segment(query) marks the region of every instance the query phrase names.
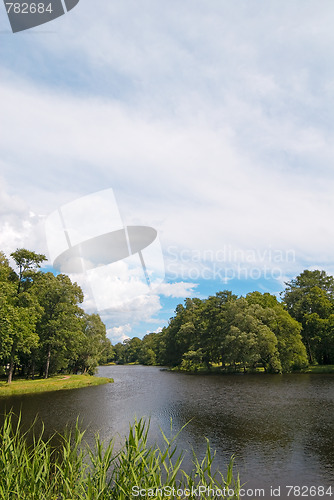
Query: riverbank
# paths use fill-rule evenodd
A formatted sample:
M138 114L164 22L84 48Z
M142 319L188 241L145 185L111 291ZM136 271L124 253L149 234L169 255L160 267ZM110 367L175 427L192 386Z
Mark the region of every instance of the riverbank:
M310 365L305 369L299 372L302 373L323 374L334 374L334 365Z
M89 375L59 375L46 379L42 379L28 380L24 379L14 380L10 385L5 381L0 381L0 397L25 394L73 389L106 384L114 381L113 379L104 377L97 377Z
M248 369L245 371L240 367L226 367L224 368L220 365L214 365L209 369L202 366L197 367L193 369L186 369L182 367L178 366L171 368L165 368L166 370L179 372L184 373L196 374L205 375L215 375L219 374L224 375L243 374L245 375L250 374L252 375L257 374L261 374L265 375L267 374L262 367L258 367L254 369ZM301 370L295 370L290 373L297 374L334 374L334 365L311 365Z

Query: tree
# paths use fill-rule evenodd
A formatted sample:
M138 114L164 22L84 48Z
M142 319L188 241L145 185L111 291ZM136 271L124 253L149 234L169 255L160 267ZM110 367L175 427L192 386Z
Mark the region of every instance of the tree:
M3 252L0 252L0 360L3 361L9 356L11 350L12 340L11 332L12 330L12 322L11 318L13 313L13 306L10 299L14 294L13 285L9 280L9 278L11 271L8 260Z
M203 362L203 353L201 349L197 349L196 351L190 350L186 352L183 356L181 364L181 369L183 369L187 371L192 371L196 372L201 366Z
M102 357L104 352L108 350L111 342L106 337L106 328L99 315L97 314L84 314L83 319L84 320L82 334L78 336L78 344L75 355L74 368L73 367L75 373L79 371L82 373L94 374L97 367Z
M28 278L27 272L29 267L30 276L29 279L32 280L34 273L33 264L24 266L24 264L21 260L26 251L22 249L12 254L15 262L20 268L19 276L14 272L3 253L0 254L0 277L1 281L0 292L0 319L2 343L2 356L9 363L8 376L8 384L12 381L15 365L19 359L19 353L30 353L33 348L37 346L38 341L38 337L35 331L35 326L40 310L37 301L28 293L24 289L22 285ZM30 256L32 261L35 254Z
M40 264L45 260L45 256L25 249L18 249L10 255L15 263L16 272L12 269L6 256L0 251L0 359L3 365L8 365L8 382L11 382L17 365L20 369L22 374L34 376L36 366L40 369L40 373L47 378L51 372L55 372L71 368L78 371L93 373L97 365L102 361L113 355L111 343L107 338L105 326L97 314L88 315L78 306L83 300L82 291L76 283L72 283L69 277L62 274L55 276L51 273L41 273Z
M283 294L283 299L288 311L292 317L301 323L302 327L302 337L307 350L309 361L312 364L316 359L318 363L329 362L334 362L334 357L328 354L331 350L327 350L327 343L334 343L334 332L331 328L331 321L328 322L325 329L322 320L329 320L331 314L334 314L334 278L327 275L325 271L321 271L317 270L313 271L305 270L301 274L291 281L286 283L287 286Z
M121 365L125 363L125 347L126 347L123 343L119 342L113 346L114 356L113 360L118 364L122 364Z
M156 363L156 355L152 348L151 348L147 345L143 345L141 349L140 350L138 360L140 364L147 365L155 365Z
M268 326L275 335L277 339L277 345L281 367L284 372L289 372L295 369L299 369L307 366L307 357L306 350L301 337L301 327L300 323L291 317L284 307L284 305L278 301L276 297L268 293L262 294L259 292L253 292L245 296L249 304L261 306L256 313L258 317L264 324Z
M237 301L229 303L226 316L228 327L227 334L222 343L223 350L225 351L225 357L228 362L236 364L240 362L245 371L247 366L254 366L260 362L266 371L279 372L282 370L277 347L277 338L270 328L264 324L261 318L262 312L261 306L254 304L249 304L245 298L241 297Z
M124 343L125 347L125 351L124 355L126 364L127 363L133 363L138 362L138 358L141 347L141 340L137 337L132 337L134 338L125 339L123 343Z
M18 268L17 279L18 286L17 293L19 294L22 289L27 289L32 282L36 272L39 269L42 262L47 260L45 255L36 253L32 251L25 249L21 248L10 254Z
M187 298L184 302L184 306L180 303L176 308L176 315L171 319L167 328L163 329L164 346L162 360L162 364L173 366L179 365L182 361L183 354L189 350L196 349L195 345L197 344L201 331L201 326L200 324L201 316L200 312L203 304L201 300L197 298Z
M33 285L33 291L42 307L43 311L38 321L36 326L40 341L39 348L40 368L44 373L44 377L48 379L52 358L54 363L53 370L66 368L76 349L79 349L80 338L82 334L83 322L83 310L78 306L83 300L83 294L81 289L76 283L72 283L69 277L63 274L56 276L49 272L40 275Z
M222 362L223 366L226 361L222 347L222 340L226 337L228 326L226 319L226 313L229 304L234 302L237 300L237 296L226 290L219 292L214 296L209 296L208 299L204 300L200 313L201 318L200 325L200 333L196 347L201 349L203 360L209 369L211 362Z

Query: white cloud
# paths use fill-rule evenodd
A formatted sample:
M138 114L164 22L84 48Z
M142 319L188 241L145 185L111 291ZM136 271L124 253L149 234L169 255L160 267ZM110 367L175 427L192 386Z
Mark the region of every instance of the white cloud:
M128 222L138 221L157 227L167 244L177 242L182 246L219 248L222 242L249 247L265 245L288 245L299 251L308 246L314 254L324 247L324 243L334 243L334 231L326 223L328 215L334 211L333 191L334 181L331 172L323 172L322 178L315 177L315 166L301 171L275 158L264 165L261 156L247 158L246 152L241 150L228 129L215 129L215 123L179 126L177 122L173 125L170 119L153 122L112 102L92 101L49 94L42 96L28 88L21 89L2 85L8 126L1 137L1 149L14 157L15 169L5 173L12 185L15 177L23 175L27 162L31 165L38 159L28 183L16 186L20 196L25 196L33 210L43 201L43 207L37 207L44 212L69 199L70 193L65 191L65 185L70 183L84 194L93 187L98 188L113 185ZM260 144L260 151L287 151L287 155L300 154L299 161L309 162L313 154L333 156L328 138L316 131L286 121L281 124L268 122L265 128L271 134L265 145ZM31 126L22 139L22 148L17 149L13 134L23 106L32 119ZM53 194L47 198L41 179L45 164L49 164ZM308 232L310 226L315 236L310 240ZM41 138L38 145L34 140L35 133ZM17 111L12 112L14 100L17 104ZM245 108L242 113L246 115L251 109ZM251 155L258 153L256 145ZM77 171L81 163L86 166Z
M82 2L69 14L52 23L54 33L43 33L43 27L38 28L39 36L3 37L4 46L10 56L3 60L3 77L0 87L2 106L0 149L2 154L1 175L7 185L0 190L0 244L8 253L19 246L27 246L37 251L44 251L45 243L36 217L29 217L29 211L44 216L65 202L107 187L113 187L125 224L148 225L158 229L168 267L175 263L168 254L168 247L217 252L227 245L240 250L293 249L297 262L281 265L285 275L316 262L331 267L334 228L331 222L334 213L333 124L330 105L334 78L332 66L327 63L334 54L334 35L331 20L332 1L323 0L321 10L315 2L307 2L301 10L298 0L284 5L276 0L259 9L255 0L236 6L227 0L168 2L126 0L120 3ZM128 292L125 286L118 284L112 291L115 306L111 310L113 321L126 325L144 319L148 321L161 311L159 296L136 289L137 300L124 302ZM193 285L179 282L182 277L175 275L178 283L161 285L159 292L169 297L182 297L193 292ZM185 263L187 268L204 264Z
M194 294L194 289L198 286L196 283L177 282L173 283L163 283L159 285L157 289L157 293L161 294L167 297L181 298L185 298L190 296Z
M129 337L128 336L127 334L131 332L131 328L130 324L126 324L117 327L113 327L109 329L107 329L107 337L111 339L114 344L118 342L122 342Z
M42 218L29 210L27 203L19 196L12 194L13 189L9 190L8 185L0 177L0 248L9 258L9 254L18 248L25 247L34 248L35 251L45 251L45 242Z

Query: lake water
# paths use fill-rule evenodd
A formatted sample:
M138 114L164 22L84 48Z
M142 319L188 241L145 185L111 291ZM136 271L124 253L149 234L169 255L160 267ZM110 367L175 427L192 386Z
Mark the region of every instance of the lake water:
M143 416L151 419L150 440L161 443L159 428L169 435L171 417L175 432L188 422L178 439L180 450L193 450L200 455L204 454L207 437L217 453L216 464L224 473L231 454L236 456L236 466L242 483L246 483L245 489L254 490L253 496L245 494L244 498L275 498L271 493L271 488L281 487L279 499L301 498L297 489L289 495L286 486L331 486L334 499L334 375L236 375L214 376L194 375L164 371L157 367L129 366L111 366L99 368L99 375L113 377L116 383L95 387L4 399L0 399L0 413L11 408L17 413L21 411L26 425L32 421L37 414L45 422L47 434L63 430L66 424L73 426L79 414L83 427L87 429L86 438L91 443L93 434L98 431L103 439L109 439L115 436L118 443L127 432L129 423ZM331 499L329 495L314 494L305 488L303 498L320 498Z

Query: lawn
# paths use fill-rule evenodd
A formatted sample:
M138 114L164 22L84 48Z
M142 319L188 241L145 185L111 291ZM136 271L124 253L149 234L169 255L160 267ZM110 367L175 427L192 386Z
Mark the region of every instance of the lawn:
M22 379L14 380L10 385L5 381L0 381L0 397L23 394L31 393L46 392L79 388L90 386L102 385L113 381L113 379L102 377L98 377L87 375L59 375L46 379L40 379L30 380Z

